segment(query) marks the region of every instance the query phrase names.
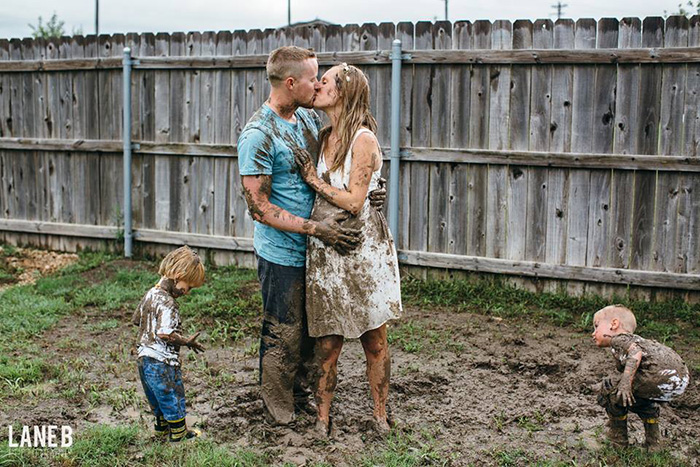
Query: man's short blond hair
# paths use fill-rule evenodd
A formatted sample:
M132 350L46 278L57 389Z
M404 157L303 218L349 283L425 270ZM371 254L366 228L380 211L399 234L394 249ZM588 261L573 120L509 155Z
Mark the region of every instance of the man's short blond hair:
M199 256L191 249L187 246L183 246L167 254L161 263L158 271L160 275L175 281L185 281L192 287L199 287L204 283L205 275L205 271L204 266Z
M618 319L622 328L629 333L634 333L636 329L637 325L636 319L632 311L623 305L617 304L605 307L599 310L595 313L594 318L597 316L599 319L608 321L614 318Z
M315 58L317 54L312 50L294 46L283 46L272 51L268 58L266 69L269 82L274 87L279 85L289 77L298 78L300 73L302 62L308 59Z

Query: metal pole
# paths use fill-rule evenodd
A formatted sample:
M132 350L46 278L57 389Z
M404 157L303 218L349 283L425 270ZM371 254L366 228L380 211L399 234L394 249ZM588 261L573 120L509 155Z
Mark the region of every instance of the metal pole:
M99 0L95 0L95 34L99 36Z
M287 4L288 8L288 13L287 17L288 21L288 26L291 26L291 0L288 0Z
M389 226L394 239L398 239L399 199L399 176L400 150L399 148L400 110L401 70L402 60L402 55L401 40L393 40L391 57L392 61L391 113L391 132L390 136L391 142L389 186Z
M132 258L132 249L133 239L132 225L131 174L132 145L131 136L131 85L130 87L132 62L130 48L125 47L123 51L123 125L122 129L123 139L123 164L124 194L124 255L128 258Z

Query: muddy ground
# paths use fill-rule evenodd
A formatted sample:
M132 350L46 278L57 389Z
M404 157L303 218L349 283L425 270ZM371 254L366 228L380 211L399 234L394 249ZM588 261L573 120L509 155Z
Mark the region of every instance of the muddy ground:
M402 324L395 327L392 355L391 412L401 429L431 440L447 465L495 465L500 452L526 452L530 458L585 461L591 452L603 447L604 411L596 405L592 387L603 376L615 370L610 354L595 347L587 334L543 324L456 312L452 309L407 307ZM270 453L274 465L288 462L298 465L323 461L336 465L354 465L352 460L377 448L381 442L370 430L371 407L362 350L358 339L347 342L340 358L338 388L332 411L336 433L331 441L320 440L312 435L313 418L302 414L293 427L272 427L265 422L257 384L257 340L247 337L223 346L210 344L206 353L196 357L185 352L183 370L189 406L189 421L200 427L206 436L219 442ZM136 329L129 325L131 309L106 314L90 308L79 315L71 315L49 330L39 344L48 355L82 373L77 382L60 381L42 389L42 397L6 398L0 411L0 427L11 423L24 425L69 424L79 431L93 423L122 424L134 423L151 424L134 361ZM700 455L700 376L695 365L686 395L662 410L661 427L677 457L695 466ZM631 434L635 443L642 443L643 429L639 419L631 415ZM675 347L686 360L700 361L699 348ZM72 397L64 396L72 384L79 389Z
M0 245L0 272L5 272L5 274L0 276L0 290L16 284L20 285L33 284L38 277L49 275L65 267L78 261L78 255L76 254L39 250L28 248L20 248L12 247L11 251L7 251Z

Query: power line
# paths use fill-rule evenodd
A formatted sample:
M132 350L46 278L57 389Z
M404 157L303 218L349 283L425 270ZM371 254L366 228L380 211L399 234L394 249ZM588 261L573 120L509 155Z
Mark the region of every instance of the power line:
M564 4L563 5L561 1L558 1L556 5L552 5L551 7L556 9L557 13L557 19L561 19L563 14L563 9L568 6L568 4Z

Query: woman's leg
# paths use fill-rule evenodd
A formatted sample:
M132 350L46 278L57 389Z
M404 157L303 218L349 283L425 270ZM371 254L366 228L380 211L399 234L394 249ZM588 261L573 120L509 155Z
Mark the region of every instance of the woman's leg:
M388 346L386 324L376 329L366 332L360 337L367 360L367 374L369 381L371 393L374 403L374 417L378 424L378 428L389 430L388 420L387 422L386 404L388 396L390 376L390 355Z
M343 346L343 336L335 335L331 335L318 338L318 343L320 366L320 375L316 395L316 400L318 408L318 419L328 427L329 421L329 415L331 403L337 382L337 362Z

